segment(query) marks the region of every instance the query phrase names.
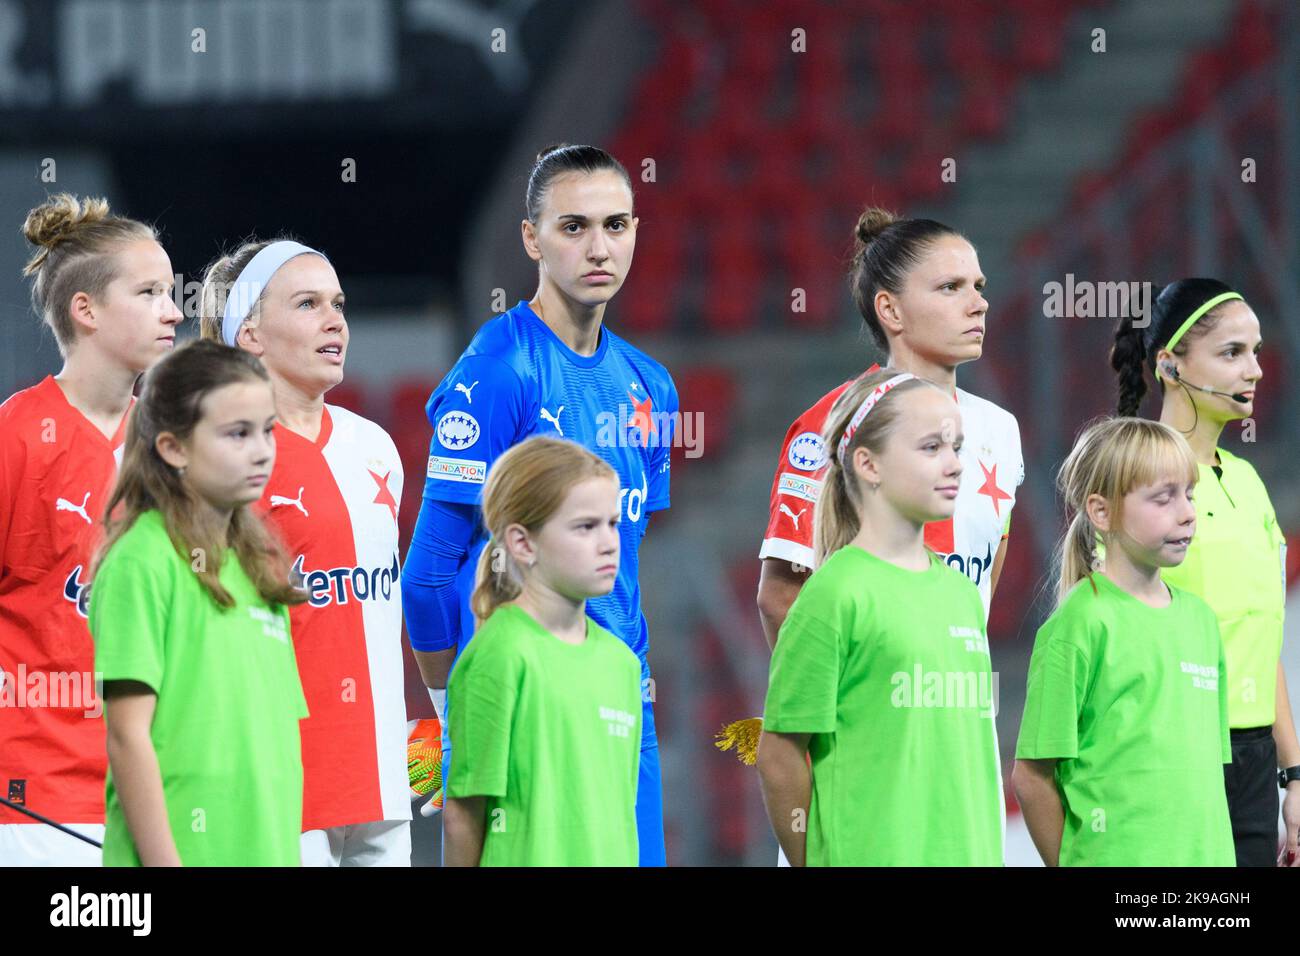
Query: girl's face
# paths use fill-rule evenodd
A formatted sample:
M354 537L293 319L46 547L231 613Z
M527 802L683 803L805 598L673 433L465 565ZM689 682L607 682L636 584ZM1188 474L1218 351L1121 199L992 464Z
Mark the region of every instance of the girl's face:
M174 346L176 327L183 317L172 299L174 276L169 258L159 243L149 238L124 244L116 254L118 270L100 297L93 299L81 292L73 297L72 310L81 323L92 322L97 345L123 367L137 373L145 371Z
M187 441L178 441L169 433L160 434L158 441L159 452L170 465L186 468L183 480L201 497L219 511L229 511L259 499L272 471L276 449L273 431L276 415L272 390L269 384L260 380L235 382L214 390L204 397L200 405L201 417Z
M954 514L962 466L958 456L963 439L961 415L955 401L937 388L924 387L910 390L898 398L903 400L903 408L879 455L872 455L865 447L854 450L853 465L862 486L864 501L880 495L899 513L914 522L921 523L948 518ZM871 490L872 484L878 484L878 490Z
M1164 352L1157 358L1174 362L1185 381L1228 393L1242 394L1249 400L1244 404L1224 396L1215 395L1189 388L1188 393L1199 414L1212 421L1225 422L1249 417L1252 413L1255 384L1263 377L1258 357L1261 346L1260 323L1251 309L1243 300L1232 300L1215 311L1218 320L1210 331L1190 342L1183 357ZM1182 391L1176 384L1166 382L1166 394L1171 389Z
M344 312L344 296L334 269L323 257L313 254L302 254L286 262L271 279L261 300L259 318L255 327L246 327L240 332L239 345L259 357L275 378L289 383L305 395L317 398L342 381L349 334Z
M620 552L619 522L621 517L620 497L617 482L607 478L593 477L575 484L569 491L562 504L534 535L507 535L516 561L543 586L574 601L602 596L612 591L619 566ZM535 557L536 565L528 566Z
M896 318L902 323L902 336L912 351L942 366L953 366L981 358L988 304L982 293L985 283L974 247L961 236L945 235L935 240L926 247L919 262L909 270L899 296L886 293L892 301Z
M1134 566L1150 568L1178 566L1185 559L1195 528L1196 515L1193 500L1194 485L1180 478L1168 477L1155 483L1134 488L1124 496L1118 525L1103 497L1093 494L1088 500L1090 519L1105 534L1107 554L1114 548L1121 548Z
M632 263L637 220L632 214L632 192L620 174L612 170L601 170L594 173L566 173L553 179L545 193L538 222L522 221L523 243L530 258L539 262L543 278L570 300L589 308L607 303L621 288Z

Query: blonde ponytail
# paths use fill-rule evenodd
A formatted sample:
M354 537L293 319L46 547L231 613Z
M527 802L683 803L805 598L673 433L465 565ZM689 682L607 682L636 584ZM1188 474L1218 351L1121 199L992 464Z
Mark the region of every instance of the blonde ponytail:
M522 577L513 559L505 548L497 543L495 536L484 547L479 558L471 600L471 609L477 622L485 621L500 605L516 599L522 592Z

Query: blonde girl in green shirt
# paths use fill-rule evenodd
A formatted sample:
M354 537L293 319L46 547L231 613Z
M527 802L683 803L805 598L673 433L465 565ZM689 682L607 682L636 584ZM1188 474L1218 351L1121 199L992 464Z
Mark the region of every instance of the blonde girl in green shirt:
M765 803L776 837L792 866L997 866L1003 863L1003 803L995 726L996 702L980 593L973 583L924 546L924 525L953 515L961 475L962 415L951 394L911 374L886 369L865 375L849 386L832 406L823 436L830 460L815 516L814 548L818 567L801 589L783 623L772 659L757 760Z
M299 720L307 715L289 634L287 606L306 599L291 583L286 555L248 506L259 499L273 466L275 409L268 374L255 357L217 343L200 341L178 348L151 369L129 424L121 469L107 508L106 536L93 575L88 616L104 690L108 765L104 865L298 865L302 794Z
M1232 866L1234 860L1222 765L1230 760L1223 650L1214 613L1199 597L1162 581L1161 571L1182 562L1197 527L1193 493L1198 471L1188 444L1170 427L1134 417L1099 421L1085 430L1058 473L1059 490L1073 515L1059 549L1058 606L1036 635L1012 781L1034 844L1047 866ZM1098 570L1098 535L1105 544L1104 569Z
M491 540L482 550L471 606L479 627L451 674L447 697L455 715L448 721L453 753L444 812L444 859L447 866L637 866L638 842L635 810L640 754L642 702L640 660L624 642L586 616L586 601L612 591L619 567L621 503L618 476L608 464L574 441L536 436L512 447L495 462L484 485L481 509Z
M1200 478L1196 497L1197 531L1184 562L1161 572L1167 582L1194 592L1208 603L1218 618L1226 654L1229 716L1234 752L1225 780L1239 866L1299 865L1296 834L1300 831L1300 751L1281 659L1285 589L1285 541L1265 486L1251 464L1220 446L1225 426L1245 419L1253 434L1256 387L1262 377L1258 356L1262 345L1259 319L1240 294L1215 279L1191 278L1170 283L1156 298L1147 324L1135 328L1131 318L1120 322L1110 360L1119 380L1119 415L1136 415L1148 387L1143 373L1151 372L1160 388L1159 420L1183 434L1194 453ZM1281 810L1286 833L1279 853L1278 820L1279 785L1286 791Z

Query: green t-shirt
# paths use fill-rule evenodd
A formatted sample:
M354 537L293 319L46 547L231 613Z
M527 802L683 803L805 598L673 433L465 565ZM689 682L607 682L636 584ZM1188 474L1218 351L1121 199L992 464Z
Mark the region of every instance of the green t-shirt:
M1059 861L1062 866L1235 866L1235 853L1226 799L1223 764L1231 762L1223 652L1214 614L1198 596L1173 587L1169 606L1156 609L1133 597L1100 572L1078 582L1037 633L1029 670L1027 696L1016 753L1017 759L1057 759L1056 780L1066 814Z
M265 604L230 549L221 561L220 580L237 602L225 611L208 596L187 560L177 553L156 510L142 514L106 555L92 585L88 620L95 644L96 669L104 681L133 680L150 686L158 696L150 734L158 760L170 826L182 864L189 866L299 866L303 778L298 720L307 716L285 609ZM104 866L140 864L110 772L107 780Z
M811 866L964 865L1002 866L1004 811L995 722L996 696L984 626L984 609L978 588L932 553L928 571L907 571L852 544L832 554L809 578L787 614L773 654L764 714L765 731L810 734L813 785L807 825L807 864Z
M1194 494L1197 519L1196 529L1184 560L1179 566L1161 569L1165 582L1193 593L1209 604L1218 619L1226 656L1229 723L1234 729L1268 726L1275 722L1275 689L1283 635L1286 544L1265 486L1250 463L1220 448L1222 479L1209 465L1201 464Z
M448 794L451 798L486 796L485 832L481 866L635 866L639 860L635 807L640 754L642 709L640 663L625 643L588 618L586 640L576 645L559 640L517 605L502 605L484 622L455 665L448 688L452 758Z

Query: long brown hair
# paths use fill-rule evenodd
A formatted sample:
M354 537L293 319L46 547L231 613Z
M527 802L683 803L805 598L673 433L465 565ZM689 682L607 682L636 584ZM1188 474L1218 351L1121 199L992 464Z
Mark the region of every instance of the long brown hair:
M618 482L617 474L610 465L585 448L570 440L536 435L516 445L497 458L486 480L481 507L484 523L491 536L480 556L470 607L480 625L502 604L518 597L522 591L522 574L504 545L505 530L516 523L533 532L539 530L560 507L571 487L589 478L600 477Z
M1098 420L1085 427L1058 472L1057 485L1071 519L1058 545L1055 560L1057 572L1057 607L1076 583L1096 570L1098 531L1087 516L1086 503L1089 495L1098 494L1109 503L1113 526L1122 520L1122 500L1133 488L1151 484L1169 475L1179 475L1194 484L1200 475L1196 460L1187 442L1176 430L1160 422L1133 417L1115 417Z
M31 292L33 307L52 331L61 355L66 356L76 340L76 330L68 308L77 291L93 297L99 297L118 274L120 266L115 254L126 243L159 238L153 227L133 219L112 214L106 199L89 197L81 200L69 193L57 193L29 211L22 229L25 238L38 249L24 267L23 276L34 277Z
M862 494L859 478L840 462L837 453L839 443L852 417L870 393L877 387L900 373L897 368L886 368L865 374L856 380L837 398L828 415L821 438L828 458L828 466L818 500L814 508L814 562L818 567L825 558L847 545L860 530ZM924 380L914 378L898 385L883 395L851 437L845 452L845 463L851 463L854 450L862 446L878 455L896 424L902 407L901 395L918 388L938 387Z
M158 436L167 431L183 441L188 439L203 416L203 401L212 391L231 384L259 381L269 383L269 377L258 359L245 351L198 339L175 349L147 372L141 395L130 416L125 442L123 461L105 512L105 537L93 564L92 576L114 543L148 510L159 511L176 552L189 562L195 554L204 556L200 563L190 563L201 583L219 606L229 608L236 602L218 579L225 547L231 548L262 599L271 604L293 605L306 600L305 593L290 584L290 564L280 544L248 506L235 507L227 528L222 528L174 468L164 461L155 447Z

